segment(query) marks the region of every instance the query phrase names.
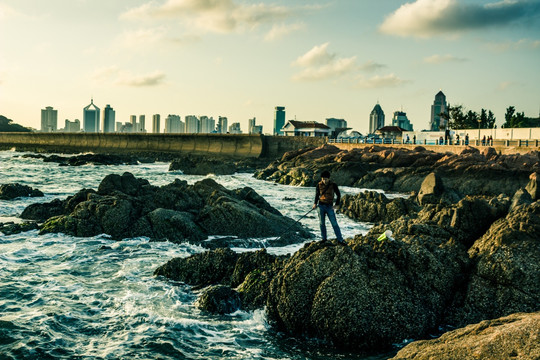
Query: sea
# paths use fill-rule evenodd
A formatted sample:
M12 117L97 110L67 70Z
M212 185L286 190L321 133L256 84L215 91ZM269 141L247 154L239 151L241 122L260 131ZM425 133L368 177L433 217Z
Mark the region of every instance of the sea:
M153 276L154 269L176 257L185 257L207 250L197 245L154 242L145 237L130 238L119 241L111 240L107 234L84 238L60 234L39 235L37 229L9 236L0 233L0 359L265 359L272 360L295 359L349 359L368 360L387 359L390 354L365 354L337 350L316 339L298 339L276 331L268 323L265 310L241 311L222 316L203 313L195 304L199 294L188 285ZM20 198L10 201L0 200L0 223L21 222L19 216L28 204L48 202L56 198L64 199L83 188L96 188L106 175L129 172L157 186L168 184L177 178L193 183L207 177L212 178L229 189L249 186L283 214L297 220L310 211L314 196L314 188L288 186L255 179L252 174L242 173L224 176L194 176L168 171L169 163L159 162L148 164L109 166L100 165L62 166L37 159L21 157L25 153L13 151L0 151L0 184L19 183L40 189L46 196L39 198ZM239 247L232 249L238 252L252 251L265 247L271 254L292 254L305 244L270 247L267 238L249 242L254 248ZM372 225L355 221L338 214L338 221L345 237L366 233ZM316 236L310 241L321 239L316 214L312 212L299 221ZM340 186L342 194L355 194L363 189Z

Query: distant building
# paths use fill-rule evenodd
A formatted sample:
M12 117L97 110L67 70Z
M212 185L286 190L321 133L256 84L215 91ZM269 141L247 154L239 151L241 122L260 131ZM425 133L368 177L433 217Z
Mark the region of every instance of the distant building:
M119 128L117 128L117 131L121 133L130 133L134 132L133 123L129 122L127 122L123 124L120 124Z
M239 121L235 123L232 123L230 127L229 128L229 133L232 134L242 134L242 133Z
M93 102L93 97L91 103L83 109L83 132L99 132L100 116L100 110Z
M194 133L199 133L200 129L200 121L196 116L192 115L189 115L185 117L185 132L187 133L196 134Z
M199 122L200 120L200 127L199 132L202 133L212 133L215 129L215 121L213 117L201 116Z
M279 106L275 107L274 128L274 135L283 135L282 130L285 124L285 107L284 107Z
M139 115L139 121L137 129L137 132L141 132L145 133L146 132L145 123L145 115Z
M130 115L131 132L138 132L138 128L137 117L136 115ZM126 131L124 132L127 132L127 127L126 129L125 127Z
M53 132L57 131L57 121L58 111L53 109L53 107L49 106L45 107L47 108L41 110L41 131L44 132Z
M105 108L103 110L103 117L102 128L104 133L111 133L115 132L115 112L113 108L108 104L107 104Z
M167 133L184 133L185 131L185 125L183 121L182 123L180 116L178 115L173 115L169 114L165 120L165 128L164 132Z
M160 114L154 114L152 118L152 133L160 133Z
M346 131L351 128L347 128L347 121L343 119L332 118L328 118L324 121L326 121L326 125L330 128L330 132L328 136L331 138L337 138L338 135L342 132Z
M227 117L222 117L221 115L218 119L218 123L216 128L216 132L224 134L228 132L228 121Z
M440 116L440 114L448 113L448 105L446 101L446 97L442 91L440 91L435 95L435 99L433 105L431 106L431 110L430 131L438 131L442 130L447 129L448 123L448 119Z
M379 104L377 103L370 114L369 131L370 134L374 134L376 130L381 128L384 127L385 120L385 116L384 112Z
M67 119L65 121L64 132L79 132L81 129L81 125L79 120L77 119L76 118L73 122Z
M248 133L251 134L262 134L263 130L263 126L261 125L256 125L256 119L255 117L253 118L248 120Z
M406 131L413 131L413 125L412 125L407 117L406 113L402 111L395 111L394 114L392 121L392 126L396 127L400 127Z
M302 121L290 120L282 127L282 133L286 136L298 136L321 137L327 137L331 132L331 128L324 124L313 121Z
M407 130L397 126L385 126L375 131L375 134L381 135L382 138L391 139L397 139L402 137L402 133Z

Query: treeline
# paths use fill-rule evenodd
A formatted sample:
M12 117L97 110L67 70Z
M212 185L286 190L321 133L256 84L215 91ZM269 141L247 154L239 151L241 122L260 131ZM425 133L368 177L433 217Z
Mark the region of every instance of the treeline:
M451 129L455 129L496 128L495 122L496 118L491 110L482 109L479 113L474 111L465 109L462 105L448 107L448 111L445 113L441 113L440 116L448 120L448 127ZM525 117L523 112L520 113L516 111L514 106L511 106L506 109L505 118L505 123L501 126L504 128L517 128L540 127L540 118L533 118Z
M15 123L10 119L9 119L4 116L0 115L0 132L31 132L31 130L27 128Z

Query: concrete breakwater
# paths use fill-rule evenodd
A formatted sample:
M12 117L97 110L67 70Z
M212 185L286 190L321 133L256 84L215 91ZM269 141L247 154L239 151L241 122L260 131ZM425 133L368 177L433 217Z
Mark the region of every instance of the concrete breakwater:
M160 153L173 154L210 155L240 158L279 157L285 152L298 149L309 145L318 146L324 143L324 139L306 138L280 137L258 135L214 134L128 134L86 133L0 133L0 149L9 149L14 148L18 150L41 152L103 152L126 153Z

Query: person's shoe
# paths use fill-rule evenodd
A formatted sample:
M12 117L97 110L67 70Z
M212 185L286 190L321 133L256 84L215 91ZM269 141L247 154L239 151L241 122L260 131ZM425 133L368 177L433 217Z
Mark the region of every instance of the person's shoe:
M347 245L345 241L343 240L339 240L337 241L339 245L343 245L346 246Z
M327 239L321 239L319 242L319 243L324 244L326 244L328 242Z

